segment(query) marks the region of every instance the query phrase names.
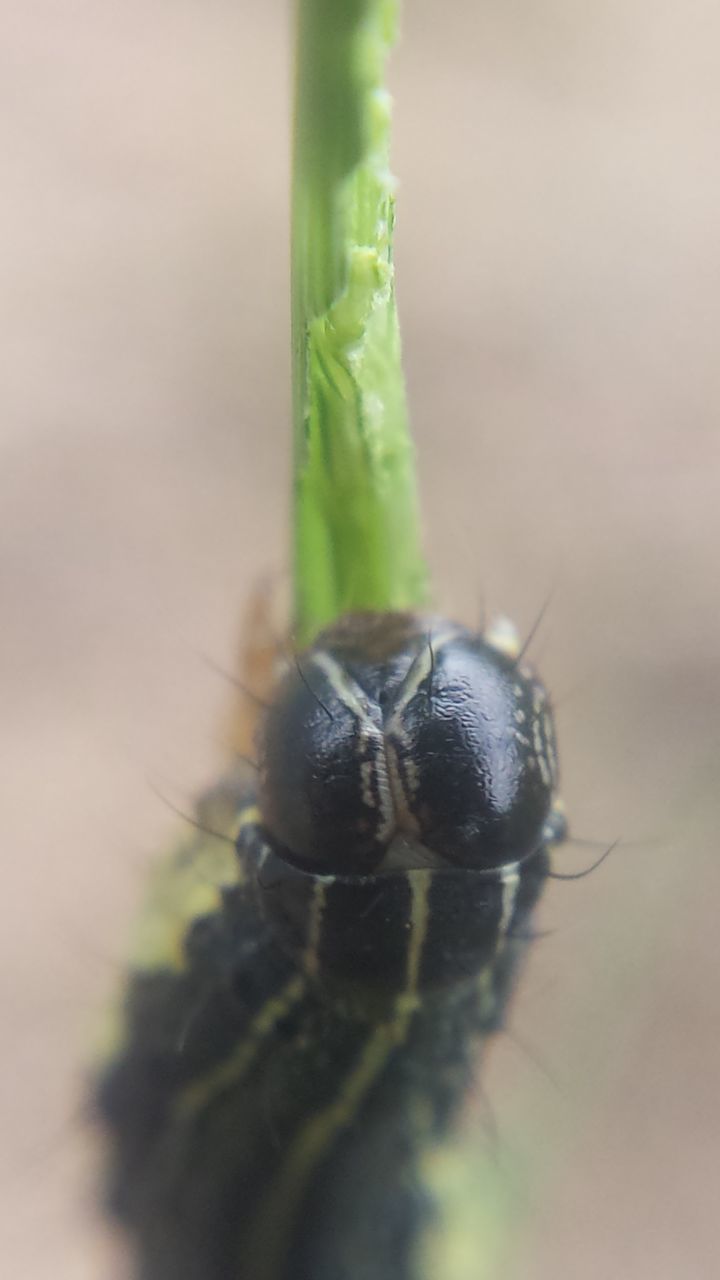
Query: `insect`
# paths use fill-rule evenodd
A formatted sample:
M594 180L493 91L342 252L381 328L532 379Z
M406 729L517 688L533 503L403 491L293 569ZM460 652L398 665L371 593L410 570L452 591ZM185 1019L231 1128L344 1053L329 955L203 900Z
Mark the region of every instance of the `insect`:
M502 626L483 635L430 616L369 613L348 616L327 630L280 677L260 727L258 773L243 765L199 806L199 827L213 823L232 836L223 843L199 830L162 881L126 997L123 1040L99 1087L99 1108L112 1137L111 1204L132 1233L139 1277L155 1280L430 1280L422 1240L435 1209L422 1173L422 1155L451 1130L476 1068L478 1043L499 1028L526 942L529 918L549 872L549 847L564 837L551 709L543 685L524 664L519 646Z

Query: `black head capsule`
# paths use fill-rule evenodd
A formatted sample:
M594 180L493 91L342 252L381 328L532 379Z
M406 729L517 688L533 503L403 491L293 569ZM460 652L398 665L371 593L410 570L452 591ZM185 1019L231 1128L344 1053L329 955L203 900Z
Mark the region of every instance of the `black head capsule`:
M527 858L541 846L557 779L552 717L543 686L526 668L482 637L456 625L407 614L352 615L323 633L281 681L265 721L260 743L260 805L264 825L281 855L301 869L340 876L366 875L378 869L449 866L488 870Z

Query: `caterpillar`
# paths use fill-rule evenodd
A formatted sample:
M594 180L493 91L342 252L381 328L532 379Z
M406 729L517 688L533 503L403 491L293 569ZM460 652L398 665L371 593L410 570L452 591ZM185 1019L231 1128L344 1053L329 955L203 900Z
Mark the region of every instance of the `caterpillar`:
M543 684L526 665L515 637L502 627L482 634L432 616L351 614L322 633L281 675L259 729L257 770L242 762L198 807L198 829L162 879L125 994L122 1040L97 1087L97 1106L109 1137L109 1201L131 1235L138 1280L441 1280L428 1271L426 1236L440 1212L423 1172L424 1155L452 1132L477 1069L479 1049L501 1024L529 935L529 920L550 870L550 847L564 838L552 714ZM211 824L231 839L218 842L201 829Z

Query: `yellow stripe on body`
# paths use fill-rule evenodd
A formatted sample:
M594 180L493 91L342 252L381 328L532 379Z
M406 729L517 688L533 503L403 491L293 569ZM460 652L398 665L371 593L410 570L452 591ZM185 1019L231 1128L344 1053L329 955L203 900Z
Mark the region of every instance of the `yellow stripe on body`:
M322 921L326 903L326 892L328 885L332 882L331 878L325 879L318 878L314 883L312 900L310 910L307 938L302 962L305 972L312 977L318 976L319 968L319 951L322 928Z
M398 998L400 1002L406 1002L407 1007L411 1012L419 1003L417 993L422 955L427 933L429 914L429 892L432 874L429 869L407 872L411 895L410 928L405 992Z
M501 895L501 911L497 929L497 940L493 959L484 965L477 975L475 982L478 999L478 1014L481 1019L491 1016L496 1000L494 982L495 966L508 944L508 931L514 912L520 885L520 863L511 863L500 869L500 878L502 882Z
M177 1101L177 1113L184 1118L201 1111L225 1090L240 1083L267 1039L281 1020L300 1000L307 986L307 973L317 973L318 951L326 885L319 880L315 887L304 959L304 972L295 973L279 991L267 999L251 1022L246 1035L230 1056L213 1071L183 1090ZM259 824L261 820L260 810L255 806L249 806L239 815L235 840L245 828ZM261 866L267 854L265 849L261 858Z
M247 1258L252 1259L253 1280L277 1280L284 1265L290 1238L308 1185L339 1135L355 1118L369 1091L379 1078L394 1050L404 1042L419 1002L417 987L429 915L428 896L431 874L428 870L408 873L411 891L410 932L408 943L405 989L397 999L391 1017L377 1024L371 1032L358 1061L343 1081L334 1101L311 1118L294 1139L276 1181L260 1209L247 1251Z
M519 863L508 863L500 869L500 877L502 884L501 915L498 927L498 940L496 948L496 953L502 949L514 910L520 882Z
M278 1023L300 999L307 983L303 974L296 974L273 996L267 1000L251 1023L246 1036L230 1057L214 1070L183 1090L177 1101L177 1112L184 1118L201 1111L223 1091L238 1084L249 1069L266 1039L274 1030Z
M260 822L259 809L253 804L242 809L232 821L216 818L217 830L196 829L190 838L160 861L151 874L149 888L134 928L129 949L131 973L150 973L157 970L180 974L185 967L184 941L194 920L220 910L223 890L245 884L246 874L235 847L242 829ZM127 1036L124 996L120 991L116 1001L107 1007L94 1035L94 1052L98 1064L109 1061L122 1052Z
M282 1018L295 1006L305 992L308 975L315 976L319 968L319 948L327 882L319 878L314 885L302 971L293 975L279 991L267 999L250 1024L246 1035L230 1057L203 1078L184 1089L178 1099L177 1107L180 1117L186 1117L200 1111L213 1101L224 1090L239 1084L250 1068L263 1044ZM257 823L260 819L259 809L249 807L241 816L238 835L242 827Z
M246 827L256 825L260 820L259 810L254 804L242 810L227 830L220 830L216 833L198 830L187 844L160 864L151 879L150 891L136 927L131 953L131 967L136 970L169 969L180 973L184 967L184 942L188 929L194 920L220 909L223 889L242 885L246 877L235 848L239 835Z

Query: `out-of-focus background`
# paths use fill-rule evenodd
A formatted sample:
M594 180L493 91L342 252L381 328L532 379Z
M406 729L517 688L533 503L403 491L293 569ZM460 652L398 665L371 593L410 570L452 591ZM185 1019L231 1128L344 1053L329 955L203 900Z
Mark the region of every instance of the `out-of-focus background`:
M438 605L466 619L501 608L527 629L552 593L534 654L557 698L567 808L579 836L628 842L591 878L549 888L541 922L555 931L535 948L508 1036L495 1050L484 1082L503 1149L536 1172L518 1198L522 1234L512 1280L710 1277L716 1274L719 1139L718 875L720 431L720 80L720 10L708 0L532 0L411 0L391 72L396 99L395 171L399 174L398 281L409 387ZM82 1123L83 1057L99 1009L119 982L125 937L151 860L179 826L153 786L181 805L219 770L227 686L205 659L233 669L243 599L262 571L286 574L289 417L287 259L289 24L286 6L221 0L9 0L0 17L2 200L0 207L0 573L2 925L0 929L3 1261L9 1275L74 1280L122 1276L122 1255L93 1212L94 1164ZM561 869L579 870L596 852L582 847L561 854ZM539 1157L526 1149L535 1123L545 1145Z

